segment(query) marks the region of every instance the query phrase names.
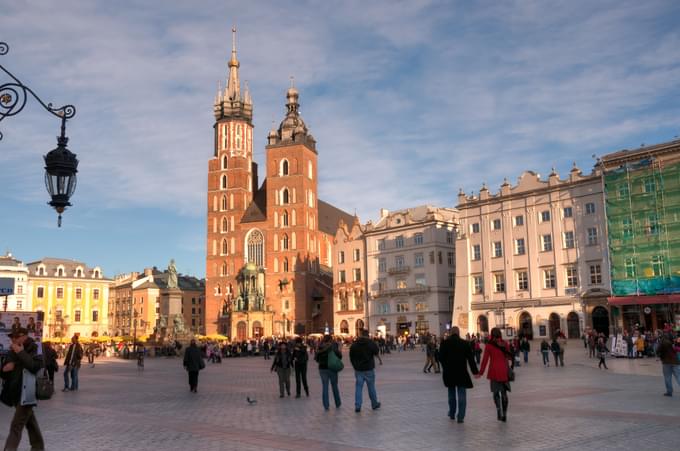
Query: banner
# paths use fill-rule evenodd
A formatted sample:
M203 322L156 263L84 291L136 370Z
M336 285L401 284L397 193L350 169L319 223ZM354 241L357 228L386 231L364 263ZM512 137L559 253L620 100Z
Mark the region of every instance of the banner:
M29 337L33 338L37 345L40 354L42 351L42 339L44 316L44 312L8 311L0 312L0 355L8 354L10 348L11 340L8 335L15 328L22 327L27 329Z

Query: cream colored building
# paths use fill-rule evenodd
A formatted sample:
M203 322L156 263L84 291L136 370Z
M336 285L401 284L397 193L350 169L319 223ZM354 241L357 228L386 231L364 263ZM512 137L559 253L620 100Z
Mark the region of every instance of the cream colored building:
M28 268L20 261L16 259L9 252L5 255L0 257L0 278L5 278L14 279L14 294L7 296L0 296L1 305L0 310L5 311L31 311L30 297L28 295Z
M578 338L585 328L592 324L592 313L598 314L606 306L610 283L602 183L599 173L584 175L575 166L563 181L553 169L547 180L530 171L523 172L515 186L505 182L496 195L483 186L477 197L459 193L460 227L456 242L456 291L453 321L465 333L488 332L492 327L505 325L511 332L536 337L550 337L559 329L571 338Z
M92 268L81 262L65 259L46 258L28 264L29 273L28 280L29 291L33 310L44 312L44 337L67 337L76 334L87 337L104 335L107 331L109 287L113 281L104 277L101 268L97 267Z
M455 231L457 224L457 213L456 209L438 208L426 205L392 212L382 209L380 219L374 224L370 222L366 224L364 231L366 242L368 288L369 292L368 317L371 332L393 335L435 334L439 335L445 332L450 321L453 304L455 277Z
M347 224L341 220L333 242L334 258L333 265L334 281L333 288L334 310L334 333L358 336L363 329L368 328L366 303L367 297L366 248L362 229L359 219L355 216L352 224Z

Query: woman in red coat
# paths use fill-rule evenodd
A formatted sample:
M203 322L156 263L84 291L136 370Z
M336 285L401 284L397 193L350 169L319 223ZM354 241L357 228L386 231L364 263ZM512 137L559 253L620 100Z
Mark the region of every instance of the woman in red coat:
M490 380L490 387L497 410L497 416L498 420L505 422L507 413L508 403L508 397L506 393L510 391L509 374L509 366L508 361L512 361L512 353L509 351L507 343L503 341L500 329L494 327L491 331L491 336L484 349L483 357L479 373L474 377L478 378L482 376L489 364L489 370L486 377Z

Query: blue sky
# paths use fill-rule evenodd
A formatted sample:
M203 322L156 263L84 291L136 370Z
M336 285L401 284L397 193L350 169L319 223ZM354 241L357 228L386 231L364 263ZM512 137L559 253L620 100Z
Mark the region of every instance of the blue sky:
M60 230L44 189L42 155L55 147L59 123L30 100L25 112L0 122L4 138L0 143L0 252L7 250L27 262L46 256L78 259L102 267L107 276L155 265L163 268L174 257L181 272L204 276L207 160L212 156L212 105L218 81L225 83L232 25L237 25L241 80L248 80L254 101L255 157L263 165L266 132L283 118L286 89L292 74L301 93L301 112L319 145L320 197L366 220L377 218L379 208L398 209L427 203L455 207L457 190L477 191L484 181L495 191L506 176L513 184L525 168L547 175L552 166L565 175L574 161L587 172L593 165L592 155L671 140L680 132L680 2L672 1L406 1L242 1L22 1L0 0L0 40L10 44L10 51L0 62L49 102L77 105L77 115L68 125L69 147L80 159L78 188Z

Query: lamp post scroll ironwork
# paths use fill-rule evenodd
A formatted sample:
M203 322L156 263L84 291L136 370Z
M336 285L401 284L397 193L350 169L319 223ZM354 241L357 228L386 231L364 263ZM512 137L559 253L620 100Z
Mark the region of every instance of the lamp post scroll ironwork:
M61 120L61 132L57 139L57 147L44 156L45 166L45 182L46 188L52 199L49 203L58 213L58 226L61 227L61 215L66 208L72 205L69 200L75 191L77 179L76 175L78 165L78 161L75 154L68 150L67 146L68 140L65 129L67 120L73 118L76 113L76 107L70 104L55 108L52 103L46 103L29 87L22 82L8 70L0 64L0 70L10 77L11 81L0 85L0 122L7 117L14 116L21 112L25 107L29 97L33 97L46 111ZM0 41L0 56L7 54L9 50L8 44ZM0 141L4 136L0 130Z

